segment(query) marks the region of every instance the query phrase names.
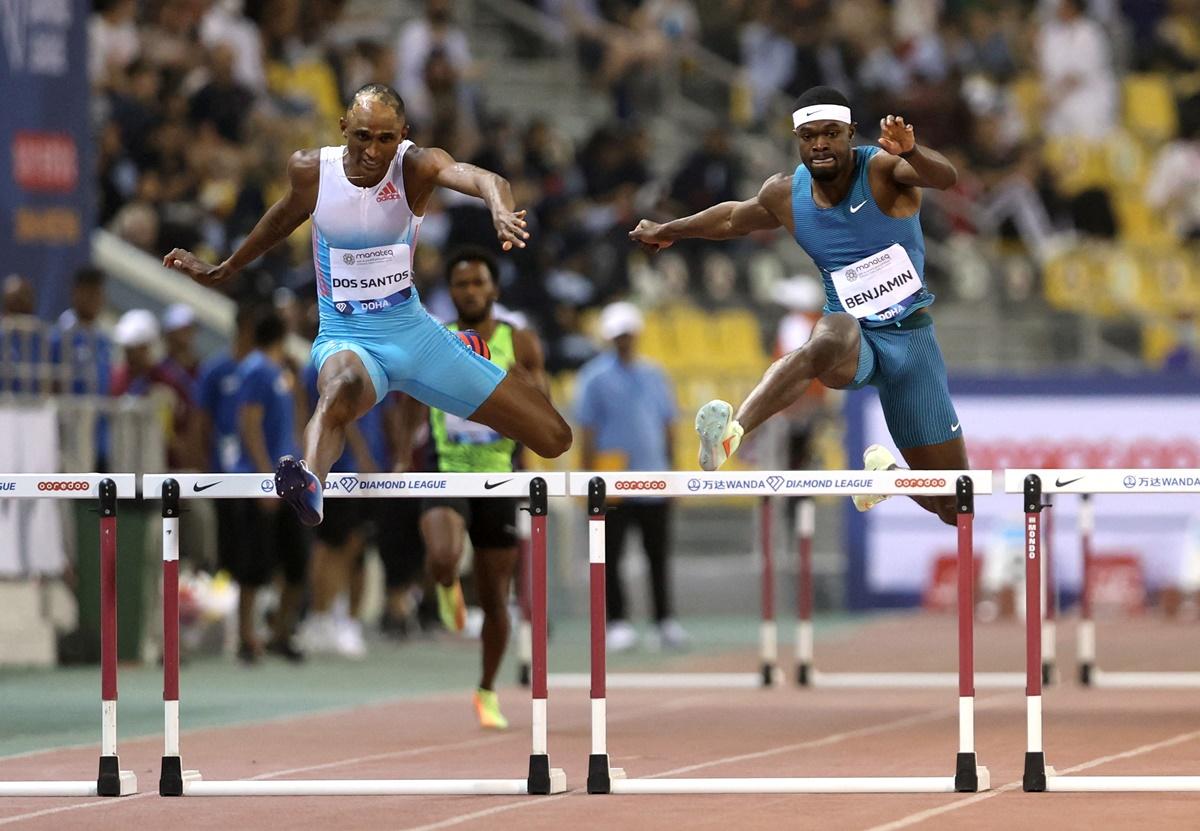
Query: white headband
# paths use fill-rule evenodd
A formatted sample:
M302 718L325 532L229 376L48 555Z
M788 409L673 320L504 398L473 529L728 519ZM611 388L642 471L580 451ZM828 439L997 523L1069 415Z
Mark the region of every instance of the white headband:
M823 120L832 120L849 124L853 123L851 119L851 112L849 107L835 104L817 104L800 108L793 113L793 124L795 129L806 123Z

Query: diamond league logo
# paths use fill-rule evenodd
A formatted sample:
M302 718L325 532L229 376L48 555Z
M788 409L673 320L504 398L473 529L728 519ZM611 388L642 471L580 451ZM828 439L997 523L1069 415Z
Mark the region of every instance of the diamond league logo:
M1128 475L1123 478L1122 483L1127 489L1131 489L1135 487L1137 482L1136 478L1132 475Z
M338 481L339 484L343 491L348 493L353 491L358 479L352 476L343 476Z
M784 477L777 475L767 476L766 481L773 491L778 491L784 482Z
M274 483L272 479L264 479L260 484L260 489L265 493L270 493L274 491Z
M694 492L699 491L701 487L701 483L699 479L695 478L692 478L688 480L687 486L690 491Z
M343 262L347 265L353 265L355 261L354 255L347 253L343 255Z

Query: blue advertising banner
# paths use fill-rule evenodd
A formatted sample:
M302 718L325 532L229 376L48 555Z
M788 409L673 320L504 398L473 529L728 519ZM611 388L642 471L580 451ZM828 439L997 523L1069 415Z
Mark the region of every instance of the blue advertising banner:
M0 0L0 276L17 272L33 281L37 294L39 314L50 319L66 308L70 274L88 261L89 236L94 220L93 152L90 131L90 89L87 71L87 32L90 0Z

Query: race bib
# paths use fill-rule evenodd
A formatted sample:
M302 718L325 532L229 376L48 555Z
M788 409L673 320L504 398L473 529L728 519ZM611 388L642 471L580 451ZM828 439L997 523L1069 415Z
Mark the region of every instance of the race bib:
M898 243L831 273L831 277L837 294L845 311L857 318L862 319L898 305L902 308L922 287L921 279L905 248Z
M445 413L445 428L448 440L453 443L467 445L479 445L490 444L502 440L503 436L489 427L457 416L450 413Z
M410 248L406 243L362 249L330 248L331 298L336 309L343 313L368 312L389 308L405 298L405 293L412 285Z

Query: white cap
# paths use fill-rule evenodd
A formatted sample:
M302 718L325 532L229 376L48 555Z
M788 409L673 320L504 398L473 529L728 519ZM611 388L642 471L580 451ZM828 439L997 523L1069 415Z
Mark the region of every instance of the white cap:
M184 303L174 303L167 307L162 317L162 327L165 332L172 332L193 325L195 321L195 313L192 307Z
M114 331L114 339L117 344L124 347L150 345L158 339L160 331L158 322L153 313L145 309L134 309L124 313L119 319Z
M601 313L599 321L599 330L601 337L607 340L613 340L621 335L641 333L644 325L642 313L635 304L625 301L619 301L606 306Z

